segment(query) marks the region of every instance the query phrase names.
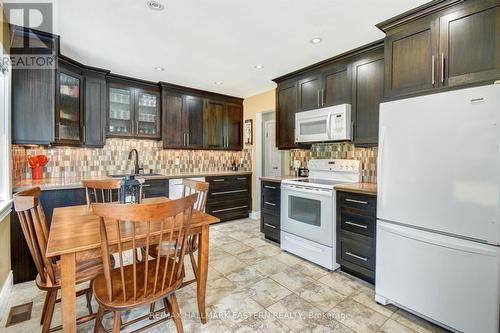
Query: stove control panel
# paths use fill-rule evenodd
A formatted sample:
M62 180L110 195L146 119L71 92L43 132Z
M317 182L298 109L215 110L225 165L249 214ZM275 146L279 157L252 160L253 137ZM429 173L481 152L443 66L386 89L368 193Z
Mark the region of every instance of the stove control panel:
M308 169L311 171L323 171L346 172L352 172L359 173L361 170L361 161L357 160L339 159L311 159L308 163Z

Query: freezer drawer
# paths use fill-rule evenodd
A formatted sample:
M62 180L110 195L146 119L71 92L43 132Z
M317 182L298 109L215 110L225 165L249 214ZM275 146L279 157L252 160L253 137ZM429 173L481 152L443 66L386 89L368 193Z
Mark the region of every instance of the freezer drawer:
M378 220L377 225L377 242L376 299L380 302L393 303L429 318L443 325L458 331L467 332L499 333L500 291L500 247L492 246L388 223Z

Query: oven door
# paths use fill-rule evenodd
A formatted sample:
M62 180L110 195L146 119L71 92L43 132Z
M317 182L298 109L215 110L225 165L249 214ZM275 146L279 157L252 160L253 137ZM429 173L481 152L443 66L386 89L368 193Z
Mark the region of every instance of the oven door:
M282 184L281 211L281 230L309 240L329 247L333 246L334 215L333 214L335 208L334 191L332 190L312 188L303 186Z

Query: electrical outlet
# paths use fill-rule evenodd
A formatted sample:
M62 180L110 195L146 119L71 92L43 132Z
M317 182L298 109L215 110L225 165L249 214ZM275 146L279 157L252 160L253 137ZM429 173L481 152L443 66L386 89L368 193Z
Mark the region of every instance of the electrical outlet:
M180 160L181 159L177 158L175 160L175 165L180 165Z
M294 160L293 165L294 168L296 169L300 168L301 164L299 160Z

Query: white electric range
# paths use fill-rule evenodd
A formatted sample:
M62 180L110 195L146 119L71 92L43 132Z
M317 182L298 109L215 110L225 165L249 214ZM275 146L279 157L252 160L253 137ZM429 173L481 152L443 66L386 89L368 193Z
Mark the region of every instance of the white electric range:
M331 159L313 159L308 162L309 174L308 178L284 180L281 187L281 248L330 270L336 270L339 266L336 262L336 203L336 195L334 187L339 184L361 182L361 161L353 160Z

